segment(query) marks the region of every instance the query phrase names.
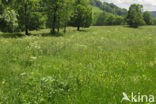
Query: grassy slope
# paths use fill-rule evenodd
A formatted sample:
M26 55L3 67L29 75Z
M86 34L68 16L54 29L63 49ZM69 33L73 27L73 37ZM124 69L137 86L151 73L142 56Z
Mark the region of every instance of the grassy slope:
M92 12L95 13L102 13L104 11L99 8L94 6L90 6L92 7Z
M46 36L48 37L37 36L13 38L3 37L0 38L0 103L4 104L8 103L13 104L29 103L29 102L33 103L37 102L42 103L70 104L119 104L121 100L122 96L122 92L129 94L133 91L136 95L139 92L146 95L151 94L156 95L156 76L156 35L155 26L149 27L142 27L138 29L134 29L125 27L92 27L81 32L77 32L72 30L60 37L54 37ZM36 32L32 32L33 34L44 33L48 33L49 29Z
M96 22L97 18L100 13L104 13L102 12L104 11L99 8L94 6L90 6L92 7L93 19L93 24Z

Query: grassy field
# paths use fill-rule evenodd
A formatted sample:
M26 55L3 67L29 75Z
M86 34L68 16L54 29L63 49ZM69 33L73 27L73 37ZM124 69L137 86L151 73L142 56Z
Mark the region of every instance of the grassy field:
M80 32L74 31L77 29L69 28L67 34L61 34L57 36L47 36L50 30L31 31L31 34L36 36L31 36L27 37L14 34L6 34L0 33L0 104L120 104L123 96L122 93L126 92L129 96L133 91L136 95L139 92L144 95L156 95L156 26L142 27L136 29L119 26L109 27L92 27L88 29L84 29ZM129 103L125 101L124 104Z

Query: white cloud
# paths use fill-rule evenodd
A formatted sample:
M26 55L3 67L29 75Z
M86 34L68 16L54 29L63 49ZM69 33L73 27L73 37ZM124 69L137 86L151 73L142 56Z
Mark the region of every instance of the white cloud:
M128 9L131 4L136 3L142 4L144 6L144 10L152 11L156 11L156 0L102 0L100 1L110 2L108 3L113 3L119 6L119 7Z

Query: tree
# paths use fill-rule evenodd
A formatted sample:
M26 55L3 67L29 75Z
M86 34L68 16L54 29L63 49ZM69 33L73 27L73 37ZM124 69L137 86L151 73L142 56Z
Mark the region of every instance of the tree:
M60 24L61 20L61 13L63 12L62 9L63 11L64 0L46 0L47 2L47 8L48 22L48 27L51 27L51 32L52 34L55 33L55 29L58 28L58 32L60 27L61 22Z
M17 18L17 14L11 7L11 1L9 0L0 0L0 27L1 31L6 32L13 32L17 30L18 24Z
M143 14L144 20L145 21L147 25L152 25L152 21L153 23L152 19L152 15L147 11L146 10Z
M16 12L12 9L11 10L8 6L7 8L4 9L6 10L4 10L0 20L1 22L0 23L0 27L1 31L6 32L15 32L17 30L18 24L17 16Z
M32 14L38 6L39 2L41 1L39 0L13 0L14 7L17 12L18 10L18 16L19 14L18 18L18 22L20 30L24 30L23 29L25 30L25 35L29 35L28 29L29 31L30 27L29 29L30 26L29 25L31 21L29 20L31 20L31 16ZM32 25L34 25L33 23Z
M72 17L71 18L71 22L72 26L77 27L78 32L80 29L80 27L89 27L91 25L92 21L92 9L89 7L88 2L87 2L84 0L76 0L74 4L74 12Z
M145 22L143 16L143 6L138 4L132 4L129 9L128 14L126 19L128 24L132 27L137 28L138 28L138 26L145 24Z
M107 21L108 15L105 11L99 14L98 15L96 20L95 21L95 25L98 26L102 26L108 24L106 23Z
M96 6L96 0L90 0L90 4L93 6Z
M66 32L66 28L68 24L68 23L70 20L71 15L73 11L72 8L72 1L70 0L71 1L65 0L65 2L63 6L63 8L61 14L61 27L64 27L64 32Z
M156 18L153 18L153 25L156 25Z
M125 17L120 16L116 16L114 25L123 25L125 23L124 18Z
M107 19L107 25L114 25L115 23L115 16L114 15L110 15Z
M2 13L3 8L2 1L3 0L0 0L0 16Z
M109 25L120 25L124 24L124 18L121 16L117 16L110 13L104 12L102 13L101 13L98 15L94 25L100 26Z

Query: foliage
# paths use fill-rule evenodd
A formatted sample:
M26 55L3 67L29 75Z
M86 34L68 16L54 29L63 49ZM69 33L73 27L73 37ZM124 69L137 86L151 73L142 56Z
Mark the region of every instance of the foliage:
M70 18L72 11L71 7L72 5L72 1L69 2L69 0L47 0L47 11L48 19L47 23L48 27L52 28L51 29L51 33L55 33L55 29L57 28L59 33L59 28L64 27L66 27L68 22L70 19Z
M151 14L147 11L146 10L143 14L144 20L147 25L152 25L153 23Z
M124 18L120 16L116 16L112 14L106 13L108 12L105 12L101 13L98 15L94 25L98 26L111 25L120 25L124 24Z
M18 17L19 30L21 31L25 30L25 35L29 35L28 30L38 29L40 27L41 23L39 19L42 17L38 17L42 15L38 12L36 12L38 8L39 4L39 0L15 0L15 4L16 3L14 7L18 12L19 16ZM35 12L37 13L34 13Z
M58 33L62 27L66 33L66 27L68 26L72 26L77 27L77 30L80 30L80 27L88 27L91 25L103 26L104 25L124 25L126 20L131 27L137 27L146 23L147 24L152 24L152 18L150 14L146 12L145 11L143 15L142 5L135 5L137 4L131 5L131 6L127 16L125 20L124 16L127 14L127 10L123 9L122 9L111 3L102 2L99 0L0 0L0 23L1 31L6 32L17 32L25 31L25 35L29 35L29 30L36 30L46 28L51 28L51 33L56 33L56 29L57 29ZM91 5L88 4L90 3Z
M61 22L60 27L64 27L64 32L66 32L66 27L67 27L70 20L71 20L71 16L73 12L72 8L73 4L72 6L73 2L74 1L70 0L71 1L65 0L64 4L63 2L63 6L62 9L63 7L62 12L60 15L61 15L61 20L60 18Z
M75 0L74 6L74 10L73 14L71 18L71 23L69 23L73 26L77 27L78 32L80 29L80 27L89 27L91 25L92 21L92 9L88 6L87 2L86 2L83 0Z
M143 16L143 6L139 4L132 4L129 9L127 17L127 23L132 27L136 28L141 25L145 24L145 22Z
M153 18L153 24L156 25L156 18Z
M42 13L38 12L31 12L33 13L29 14L29 19L27 20L29 20L27 24L28 24L28 29L30 30L34 30L46 28L46 15L45 17ZM18 21L19 26L19 28L18 26L19 31L24 31L25 29L25 24L22 12L22 8L20 11L19 9L19 13L20 15L18 17L19 23Z
M125 20L123 16L125 16L127 14L127 10L123 9L121 9L115 5L111 3L102 2L98 0L90 0L90 4L92 5L93 11L93 25L97 26L112 25L121 25L125 24Z
M99 0L90 0L90 4L93 6L99 7L100 9L106 11L106 12L121 16L125 16L127 14L127 10L125 9L120 8L112 3L102 2Z
M14 10L10 7L11 1L9 0L10 1L6 0L0 0L0 30L4 32L12 32L16 31L18 25L17 22L18 21L17 18L18 15L15 10Z
M18 23L17 17L17 13L13 10L9 8L5 8L2 15L0 15L0 30L4 32L13 32L17 31Z

